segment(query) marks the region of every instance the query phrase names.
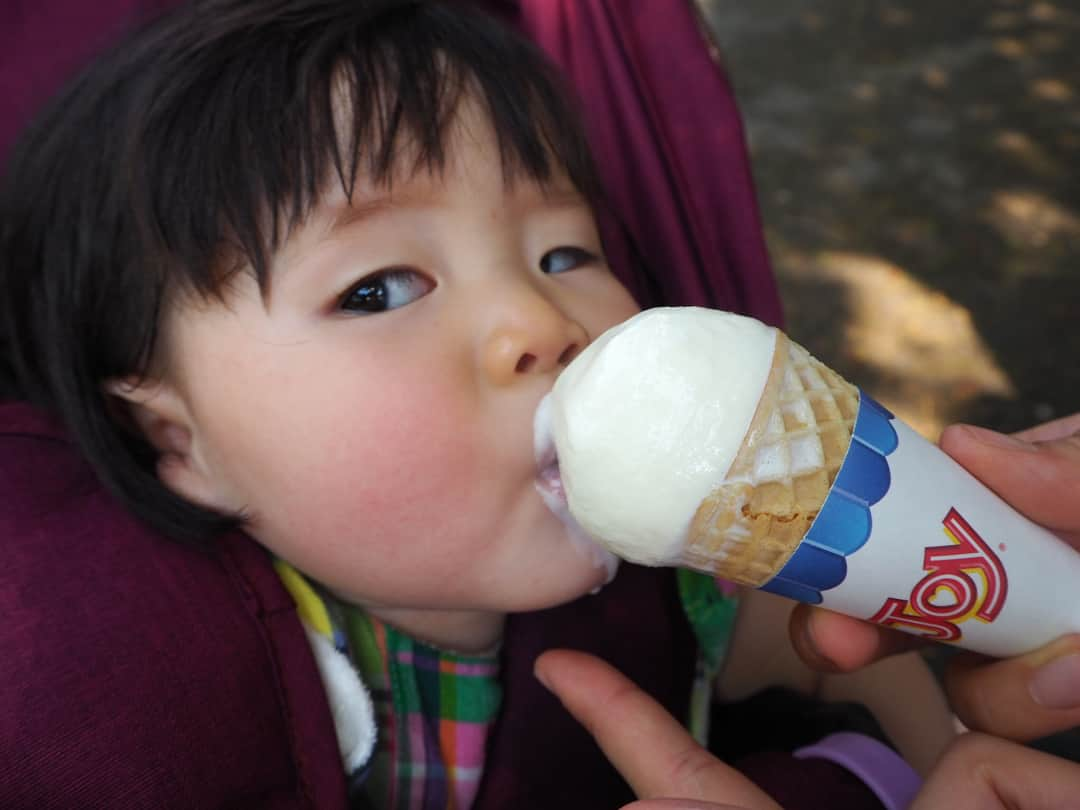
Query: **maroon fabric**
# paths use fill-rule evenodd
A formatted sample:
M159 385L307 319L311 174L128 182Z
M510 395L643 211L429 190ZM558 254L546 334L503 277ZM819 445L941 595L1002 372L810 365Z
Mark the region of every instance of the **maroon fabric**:
M176 4L176 0L18 0L5 0L0 6L0 159L7 154L19 131L50 96L97 52L138 21Z
M344 808L343 776L329 711L306 639L290 599L260 549L241 534L225 538L217 555L195 552L152 535L126 515L101 487L60 431L26 405L0 404L0 529L0 651L0 808L193 808L197 807L298 808Z
M734 764L738 769L760 786L786 810L818 810L825 807L831 810L882 810L883 805L870 788L851 772L832 762L816 758L798 759L788 753L772 751L747 756Z
M691 0L521 0L521 25L560 65L581 98L592 141L615 216L606 222L605 242L614 265L621 270L643 305L700 305L742 312L780 326L783 311L768 260L739 115L729 83L711 53L704 27Z

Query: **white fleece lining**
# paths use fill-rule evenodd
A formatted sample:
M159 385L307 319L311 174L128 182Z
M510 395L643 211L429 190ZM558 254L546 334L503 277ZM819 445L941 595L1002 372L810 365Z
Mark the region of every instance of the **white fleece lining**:
M373 705L369 694L348 658L337 650L329 639L305 626L306 631L323 684L331 711L342 758L347 774L351 774L368 762L372 755L377 735Z

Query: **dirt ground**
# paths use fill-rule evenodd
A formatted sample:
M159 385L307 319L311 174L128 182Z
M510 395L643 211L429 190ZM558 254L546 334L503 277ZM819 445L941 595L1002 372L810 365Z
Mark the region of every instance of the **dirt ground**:
M1010 431L1080 410L1080 0L1035 3L1024 0L815 0L697 0L709 20L743 112L769 250L779 280L790 334L933 440L950 421L966 421ZM1080 761L1079 729L1036 742L1037 747Z
M1080 2L893 0L754 0L698 0L711 23L745 118L770 253L782 288L790 334L933 439L950 421L971 421L999 429L1016 429L1080 409Z

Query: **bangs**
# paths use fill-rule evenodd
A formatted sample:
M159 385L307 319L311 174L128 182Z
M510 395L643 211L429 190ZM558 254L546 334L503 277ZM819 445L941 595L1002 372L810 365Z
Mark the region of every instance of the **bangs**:
M265 292L273 254L335 181L350 198L357 178L389 186L395 176L443 169L454 118L465 96L480 101L496 134L502 171L508 183L524 178L543 184L564 173L584 197L595 203L600 191L577 114L541 53L480 13L461 8L401 0L379 4L313 3L334 8L339 13L332 26L313 13L271 22L239 44L218 41L204 45L224 55L197 59L206 68L170 93L148 120L138 162L143 166L155 221L147 224L170 261L179 265L179 281L200 294L217 295L229 274L250 267Z

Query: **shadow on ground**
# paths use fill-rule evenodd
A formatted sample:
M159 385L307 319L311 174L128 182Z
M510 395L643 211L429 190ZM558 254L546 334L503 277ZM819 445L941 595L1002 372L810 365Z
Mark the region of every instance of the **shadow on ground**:
M932 439L950 421L965 420L1012 430L1080 409L1080 152L1080 3L1009 2L964 3L821 0L809 6L797 0L700 0L715 33L745 116L769 246L786 305L790 333L823 359L875 394Z

